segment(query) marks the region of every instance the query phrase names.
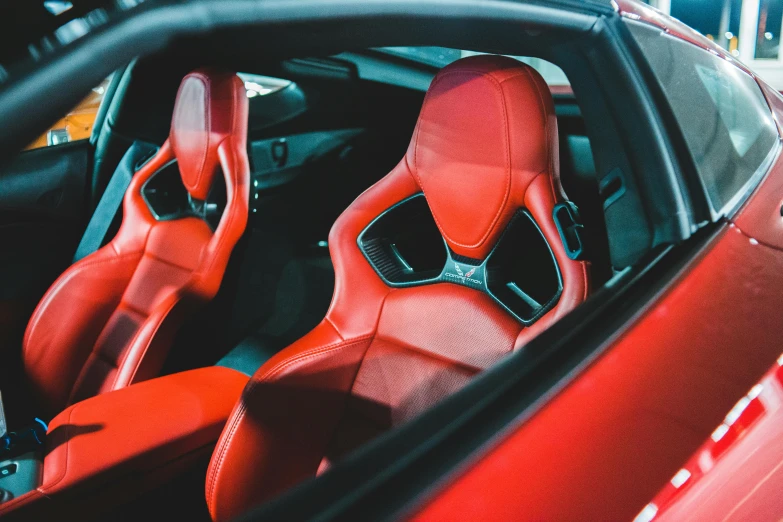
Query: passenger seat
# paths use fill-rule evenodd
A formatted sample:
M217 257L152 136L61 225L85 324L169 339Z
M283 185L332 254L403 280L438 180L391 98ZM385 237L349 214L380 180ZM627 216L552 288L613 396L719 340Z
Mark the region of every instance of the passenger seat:
M184 77L177 96L169 137L156 155L135 174L123 199L123 222L116 236L105 246L73 265L55 281L39 304L29 322L23 341L23 362L27 377L47 414L57 413L68 405L94 395L122 388L157 375L179 326L197 306L213 298L219 287L231 253L247 223L250 173L246 149L248 114L248 102L243 83L235 74L209 70L198 70ZM209 203L211 191L224 184L224 204Z

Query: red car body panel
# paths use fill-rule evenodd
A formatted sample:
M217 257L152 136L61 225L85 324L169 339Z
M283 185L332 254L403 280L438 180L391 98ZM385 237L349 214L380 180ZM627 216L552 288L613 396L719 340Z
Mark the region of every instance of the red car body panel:
M707 441L648 505L639 519L644 521L715 520L777 520L783 511L783 447L780 443L783 436L783 355L776 364L752 390L738 402Z
M783 507L783 448L779 443L783 425L781 370L762 379L765 392L747 405L744 415L719 445L709 438L740 399L748 393L781 354L780 331L783 302L783 159L780 154L748 202L633 323L572 381L524 423L520 424L448 481L411 518L417 520L631 520L654 498L662 520L720 520L724 514L733 519L779 518ZM717 452L725 463L714 467L715 479L708 474L680 498L663 488L697 449L696 459L705 452ZM704 48L726 56L697 33L687 34L670 19L636 2L619 1L621 12L630 12ZM783 115L783 101L768 86L763 86L778 123Z

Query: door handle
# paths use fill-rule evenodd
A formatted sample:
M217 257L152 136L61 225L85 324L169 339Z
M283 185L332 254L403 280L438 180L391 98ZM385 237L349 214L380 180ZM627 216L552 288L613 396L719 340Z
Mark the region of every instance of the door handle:
M280 168L284 167L287 162L289 153L288 146L287 142L285 138L281 138L271 143L271 156L274 163L276 167Z

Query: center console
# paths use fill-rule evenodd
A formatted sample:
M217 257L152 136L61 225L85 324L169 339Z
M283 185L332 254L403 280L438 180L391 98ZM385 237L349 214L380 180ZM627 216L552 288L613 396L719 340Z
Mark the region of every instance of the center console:
M36 520L52 516L61 519L63 513L77 512L85 518L127 501L189 470L192 463L210 455L228 417L248 380L246 375L228 368L210 367L170 375L139 383L124 389L96 396L68 407L52 420L39 451L30 451L0 462L0 518L5 519Z

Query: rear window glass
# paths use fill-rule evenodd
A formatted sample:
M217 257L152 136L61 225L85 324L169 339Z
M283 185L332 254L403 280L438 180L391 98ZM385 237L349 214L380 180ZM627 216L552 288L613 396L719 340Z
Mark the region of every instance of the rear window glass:
M386 47L379 50L435 67L441 68L463 57L480 54L476 52L442 47ZM540 58L517 56L509 56L529 65L538 71L549 85L569 85L566 75L558 66Z
M753 78L726 60L688 43L637 24L629 24L663 90L681 129L714 211L720 214L732 206L756 172L765 165L778 139L778 133L768 105L759 87Z

